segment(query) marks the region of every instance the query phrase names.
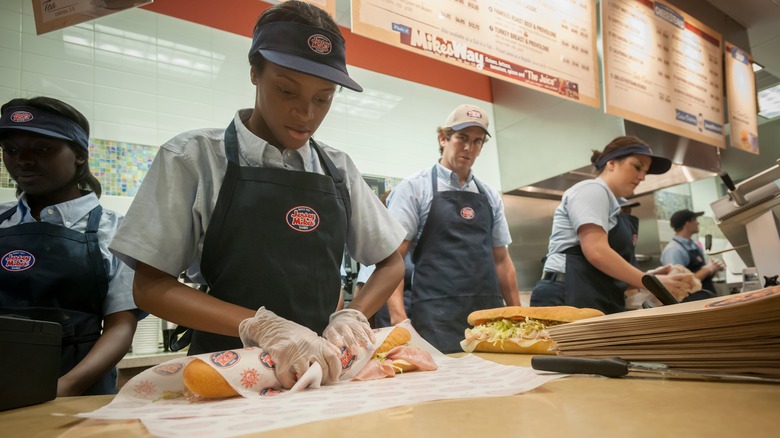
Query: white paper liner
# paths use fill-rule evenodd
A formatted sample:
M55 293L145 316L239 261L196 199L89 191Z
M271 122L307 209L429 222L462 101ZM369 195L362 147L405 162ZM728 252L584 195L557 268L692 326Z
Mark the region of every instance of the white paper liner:
M276 429L317 421L354 415L394 407L436 400L505 396L524 392L565 375L538 373L530 368L502 365L470 355L457 359L443 355L422 339L407 322L404 326L413 334L410 344L429 351L440 368L435 371L402 373L393 378L367 381L346 381L313 389L288 391L268 386L267 374L262 372L262 383L246 384L246 371L243 385L236 388L244 396L221 400L192 403L182 398L164 398L184 389L180 369L195 357L175 359L144 371L129 381L110 404L90 413L78 414L82 417L98 419L140 419L151 435L167 437L190 435L217 437L227 437ZM242 376L239 367L233 366L224 374L233 385L236 375ZM255 349L230 350L246 356L259 357L263 350ZM387 327L376 332L378 345L392 329ZM350 374L355 375L366 360L353 363ZM313 367L301 380L309 379L320 369Z

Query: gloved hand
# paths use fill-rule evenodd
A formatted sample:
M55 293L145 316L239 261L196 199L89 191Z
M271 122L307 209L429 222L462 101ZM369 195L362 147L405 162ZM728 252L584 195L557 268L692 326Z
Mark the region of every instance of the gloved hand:
M670 273L672 269L672 265L671 264L667 264L647 271L645 273L649 275L665 275Z
M373 332L364 314L357 310L348 308L336 312L331 315L329 319L329 324L323 332L323 337L337 347L341 347L345 346L354 353L361 349L372 350L375 337Z
M717 259L713 259L704 266L709 270L711 276L712 275L713 275L719 271L725 269L725 263L722 261Z
M269 354L274 363L275 373L277 378L284 388L291 388L299 377L303 375L312 363L317 362L323 369L322 385L337 381L342 370L339 349L309 329L279 316L262 306L253 318L248 318L242 321L239 326L239 335L245 347L259 347Z
M682 301L684 299L690 294L701 289L701 283L695 278L693 274L687 273L689 274L680 274L658 275L656 276L666 288L678 301Z

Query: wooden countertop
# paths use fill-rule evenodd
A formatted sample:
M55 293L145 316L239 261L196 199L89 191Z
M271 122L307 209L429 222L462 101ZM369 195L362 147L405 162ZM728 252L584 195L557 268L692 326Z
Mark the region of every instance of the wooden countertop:
M574 376L550 382L532 391L507 397L439 401L393 408L354 416L312 423L251 435L296 437L389 436L397 437L438 436L460 437L517 436L654 437L676 436L685 437L769 437L778 435L780 399L780 384L713 382L654 377L640 375L614 379L590 376ZM33 436L82 437L86 436L143 437L150 436L138 421L105 421L75 418L74 414L91 411L109 403L113 396L60 398L40 405L0 413L3 436ZM483 358L507 365L529 366L531 355L478 354Z

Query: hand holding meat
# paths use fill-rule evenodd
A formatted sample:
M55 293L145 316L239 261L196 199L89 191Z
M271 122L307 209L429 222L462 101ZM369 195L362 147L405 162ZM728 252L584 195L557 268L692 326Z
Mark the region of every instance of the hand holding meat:
M341 372L340 352L334 345L328 342L309 329L296 323L280 317L271 311L261 307L253 318L249 318L241 322L239 329L240 337L245 347L260 347L273 357L276 375L281 385L285 388L291 388L300 376L302 376L313 362L318 362L322 368L323 374L321 384L336 382Z
M347 347L350 351L355 352L359 349L366 349L371 350L375 341L375 337L366 317L362 312L352 309L347 308L336 312L331 315L329 319L329 324L323 332L323 337L337 347Z

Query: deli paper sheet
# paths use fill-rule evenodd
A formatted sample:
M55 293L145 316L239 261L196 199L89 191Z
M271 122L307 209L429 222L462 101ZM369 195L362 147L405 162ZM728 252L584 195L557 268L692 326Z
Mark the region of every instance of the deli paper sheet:
M208 360L209 354L175 359L146 370L133 378L124 386L111 403L93 412L80 414L81 417L108 420L139 419L152 435L164 437L193 436L228 437L277 429L323 420L350 416L373 411L437 400L508 396L528 391L565 375L538 373L531 368L501 365L472 355L456 358L443 355L418 335L409 325L404 325L412 334L411 344L429 351L439 367L437 371L403 373L391 378L368 381L343 381L337 384L288 390L271 387L276 378L264 371L262 364L256 367L251 379L247 379L246 367L228 367L220 372L244 396L221 400L193 403L179 396L183 388L181 368L196 357ZM250 356L256 363L262 361L262 349L253 348L230 351L242 355ZM351 378L365 361L360 358L344 371ZM377 343L381 343L392 328L377 331ZM315 374L322 371L313 367L310 371Z

